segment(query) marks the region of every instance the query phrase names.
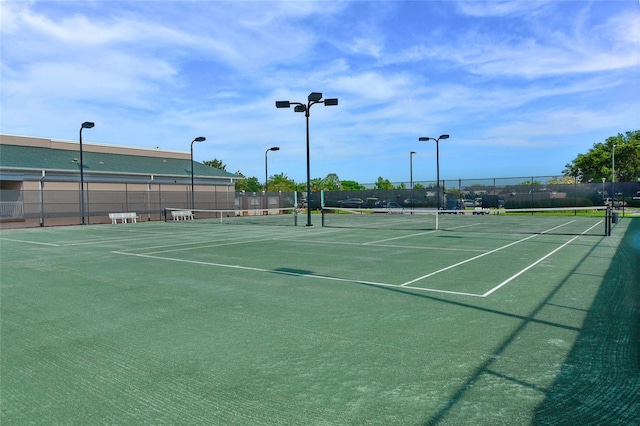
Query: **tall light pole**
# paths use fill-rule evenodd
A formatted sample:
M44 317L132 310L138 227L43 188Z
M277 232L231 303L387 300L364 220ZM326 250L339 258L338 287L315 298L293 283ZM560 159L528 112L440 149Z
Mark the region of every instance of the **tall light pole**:
M304 112L306 119L306 146L307 168L307 226L312 226L311 219L311 195L310 172L310 160L309 137L309 115L311 106L318 103L322 103L326 106L334 106L338 105L338 98L331 98L322 100L323 95L319 92L313 92L308 95L308 100L307 104L298 102L282 101L275 101L276 108L290 108L291 105L296 105L294 109L295 112Z
M611 203L612 208L613 206L613 201L615 197L615 149L616 145L614 143L612 146L612 186Z
M265 194L268 193L268 162L267 155L269 151L278 151L281 149L278 147L271 147L265 151ZM268 208L268 204L266 207Z
M84 189L84 176L83 171L84 167L83 160L82 132L82 130L86 128L89 129L95 126L95 122L84 122L81 126L79 134L80 156L80 181L81 185L80 188L80 192L81 218L82 216L81 223L83 225L85 225L85 212Z
M415 153L416 155L416 152L415 151L411 151L410 154L410 188L413 189L413 180L412 163L413 163L412 158Z
M204 137L196 137L191 143L191 210L195 209L194 198L194 176L193 157L193 143L196 142L202 142L206 140L206 138Z
M450 134L442 134L438 138L424 137L420 137L418 141L425 141L434 140L436 143L436 148L437 170L437 186L436 184L437 192L437 210L439 210L441 206L440 195L440 189L439 166L439 140L444 139L448 139Z
M412 158L415 153L416 155L416 152L411 150L410 155L410 178L411 198L411 209L413 210L415 200L414 193L413 176L412 165L413 163Z

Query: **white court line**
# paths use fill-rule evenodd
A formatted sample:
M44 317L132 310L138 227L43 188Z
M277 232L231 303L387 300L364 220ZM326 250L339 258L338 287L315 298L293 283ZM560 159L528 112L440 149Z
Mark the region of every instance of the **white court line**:
M135 233L143 235L135 235L133 238L131 235L125 236L114 236L110 238L95 239L95 240L76 242L72 241L60 243L59 245L66 246L90 245L123 241L129 241L134 240L138 241L142 240L163 239L167 239L173 237L183 237L193 235L203 235L202 230L194 230L187 232L179 232L163 233L161 232ZM237 238L233 232L229 231L227 232L215 232L207 236L214 237L230 237ZM172 244L167 244L155 247L174 247L180 245L195 244L202 243L202 241L198 242L188 242ZM245 238L255 238L255 236L242 237ZM265 233L259 233L264 235L269 233L263 232ZM134 248L129 250L138 250ZM150 247L146 247L143 249L147 249Z
M536 261L525 268L521 270L497 286L483 294L482 297L486 297L488 296L516 278L546 259L578 238L580 236L577 236L550 252L546 255Z
M546 259L575 240L579 237L592 229L601 224L599 222L583 232L579 235L573 238L550 252L546 255L536 261L520 271L515 274L492 289L484 293L481 297L486 297L488 296L530 269Z
M148 254L152 254L164 252L178 251L196 249L207 247L229 245L229 240L232 243L240 243L258 241L262 241L266 239L255 240L255 236L238 238L238 237L218 235L219 239L211 239L207 241L194 241L171 244L164 244L160 245L126 249L120 251L138 251L142 250ZM155 250L157 249L164 249L157 251L148 251L151 250Z
M428 234L433 233L438 231L435 230L430 230L432 231L421 232L419 233L396 237L390 238L374 241L363 243L361 244L366 245L371 245L394 240L414 237Z
M193 264L250 271L270 273L307 278L312 278L324 280L362 284L375 286L408 289L429 292L434 292L475 297L483 297L482 295L470 293L434 289L405 286L394 284L366 281L319 275L305 274L288 271L281 271L261 268L200 261L174 258L144 254L140 254L117 251L112 251L113 254L116 254L177 262Z
M400 286L405 286L430 277L437 274L454 268L467 263L502 250L512 246L536 237L540 235L554 230L563 226L565 226L575 221L576 220L572 220L572 221L549 229L544 231L540 234L535 234L497 248L474 257L465 260L441 269L430 273L409 281Z
M412 234L404 236L390 238L369 242L361 244L366 245L371 245L383 242L395 240L400 239L409 238L433 233L441 231L436 229L428 231ZM451 228L449 230L455 230L469 227L478 226L477 224L473 224L469 225L463 225Z
M363 246L410 249L417 250L429 250L452 251L482 252L487 251L484 249L462 248L449 248L430 246L431 247L399 245L391 244L381 244L370 242L345 242L329 241L307 240L305 241L297 239L285 238L275 238L279 241L285 241L296 242L302 244L311 244L316 245L320 244L331 245L340 245Z
M52 246L59 246L59 244L30 241L14 239L4 238L0 238L0 240L3 240L15 242L19 242L29 244L41 245Z
M237 239L232 241L226 240L221 240L230 242L222 243L215 242L199 245L190 247L174 248L169 248L164 250L160 250L153 252L149 252L145 254L152 254L174 252L191 250L195 250L212 247L219 247L257 242L264 241L274 241L274 238L267 238L257 239L253 239L239 240Z

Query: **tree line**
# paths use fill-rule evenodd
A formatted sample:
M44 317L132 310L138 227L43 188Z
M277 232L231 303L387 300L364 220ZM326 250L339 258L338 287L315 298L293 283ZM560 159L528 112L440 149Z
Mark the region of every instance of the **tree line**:
M588 152L579 154L571 163L566 163L562 176L546 183L587 183L600 182L603 178L610 182L613 171L617 182L632 182L640 179L640 129L609 137L603 142L595 143ZM342 180L334 173L330 173L324 178L313 178L310 182L312 191L365 190L365 186L353 180ZM267 185L270 192L281 192L306 191L306 182L298 183L283 173L271 175L268 179ZM245 178L236 182L236 191L259 192L265 190L265 183L261 183L256 176L247 177L240 170L235 173ZM405 184L394 185L389 180L379 176L372 189L386 190L391 189L405 189ZM206 165L226 171L226 166L221 160L216 159L209 161L203 161ZM433 183L426 187L420 183L416 183L413 188L420 189L436 186ZM543 184L540 182L523 182L523 184ZM615 171L613 170L615 158Z

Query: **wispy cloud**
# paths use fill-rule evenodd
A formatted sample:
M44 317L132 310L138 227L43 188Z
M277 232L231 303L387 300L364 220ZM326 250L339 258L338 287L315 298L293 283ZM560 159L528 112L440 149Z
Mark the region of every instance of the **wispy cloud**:
M358 1L200 1L73 2L55 1L8 1L0 3L2 47L1 132L75 139L78 123L90 119L98 123L87 138L104 142L187 150L190 138L205 134L208 143L198 145L197 160L222 159L232 171L240 170L248 176L262 176L264 146L276 143L282 148L273 159L273 173L283 172L299 181L304 179L304 117L289 110L275 110L274 100L303 101L311 90L341 99L338 107L313 106L312 116L313 175L334 172L344 179L371 181L381 175L392 180L404 180L407 151L419 149L431 156L428 144L417 144L417 136L451 133L443 159L502 154L500 150L526 149L526 160L511 169L543 174L558 173L571 158L607 136L630 130L640 122L640 55L640 18L636 4L606 1L458 1L398 2ZM484 161L463 165L451 162L444 173L459 177L485 176L498 170L483 170ZM556 145L560 134L565 158L550 158L543 145ZM499 174L512 173L507 166Z

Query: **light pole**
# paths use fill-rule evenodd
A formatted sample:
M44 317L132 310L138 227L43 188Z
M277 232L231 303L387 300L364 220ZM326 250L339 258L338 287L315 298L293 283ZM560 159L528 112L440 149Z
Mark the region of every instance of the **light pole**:
M616 145L614 143L612 146L612 186L611 203L612 208L613 206L615 195L615 149Z
M415 153L416 155L416 152L411 150L410 155L410 178L411 198L411 209L413 210L415 199L414 195L413 180L413 176L412 165L413 163L412 158Z
M89 129L95 126L95 122L84 122L81 126L79 134L80 156L80 184L81 182L80 190L81 218L82 216L81 223L83 225L85 225L85 213L84 190L84 178L83 171L84 167L83 160L82 132L82 130L86 128Z
M424 137L420 137L418 141L425 141L434 140L436 143L436 148L437 170L437 186L436 184L437 192L437 210L439 210L441 206L440 197L440 190L439 167L439 140L444 139L448 139L450 134L442 134L438 138Z
M294 109L295 112L304 112L306 119L306 146L307 168L307 226L312 226L311 219L311 204L310 165L309 133L309 115L311 106L318 103L322 103L326 106L334 106L338 105L338 98L331 98L322 100L323 95L319 92L313 92L308 95L308 100L307 104L297 102L283 101L275 101L276 108L290 108L290 105L296 105Z
M413 155L417 153L415 151L411 151L410 154L410 186L412 190L413 188L413 180L412 163L413 163L412 160Z
M268 193L268 162L267 155L269 151L278 151L281 149L278 147L271 147L265 151L265 194ZM268 204L266 207L268 208Z
M206 138L204 137L196 137L191 143L191 210L195 209L194 200L194 176L193 157L193 143L196 142L202 142L206 140Z

